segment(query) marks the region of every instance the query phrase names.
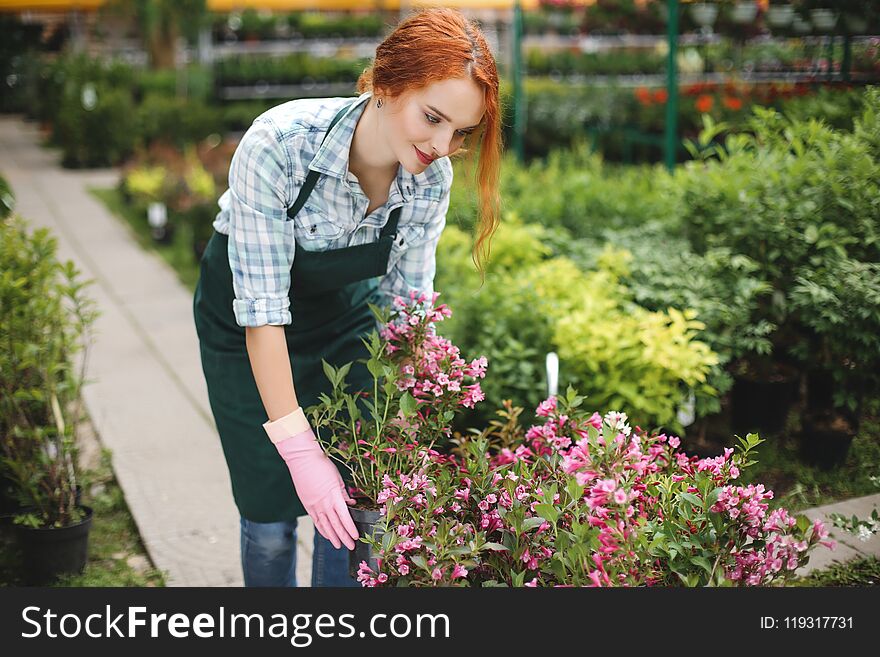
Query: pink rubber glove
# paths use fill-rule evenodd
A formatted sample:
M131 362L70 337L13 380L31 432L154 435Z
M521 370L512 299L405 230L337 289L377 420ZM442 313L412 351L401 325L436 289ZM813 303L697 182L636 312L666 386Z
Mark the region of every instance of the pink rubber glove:
M336 467L323 451L307 421L302 408L298 409L290 414L275 421L264 424L264 428L281 456L287 465L297 493L318 531L338 549L343 544L352 551L359 536L347 506L354 503L346 492L344 483Z

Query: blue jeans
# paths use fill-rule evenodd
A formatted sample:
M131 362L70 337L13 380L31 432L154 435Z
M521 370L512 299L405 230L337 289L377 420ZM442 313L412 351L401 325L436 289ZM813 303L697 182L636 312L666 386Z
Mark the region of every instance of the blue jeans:
M296 521L261 523L248 520L241 517L241 556L245 587L296 587ZM359 583L349 575L349 551L344 545L338 550L315 529L312 565L312 587L360 587Z

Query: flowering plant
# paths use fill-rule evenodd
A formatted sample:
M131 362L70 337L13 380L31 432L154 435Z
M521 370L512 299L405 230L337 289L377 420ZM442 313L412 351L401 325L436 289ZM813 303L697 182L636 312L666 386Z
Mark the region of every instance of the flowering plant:
M521 443L489 453L486 432L466 443L462 455L429 454L417 472L386 477L380 497L385 533L373 546L379 555L377 571L362 562L358 578L364 586L403 585L417 586L448 585L501 586L765 585L788 581L807 560L809 552L828 535L822 523L792 517L785 509L770 510L768 501L774 495L761 485L740 485L737 481L761 439L752 434L716 458L698 459L677 451L679 438L630 427L624 413L611 412L603 416L578 410L584 401L570 388L564 398L548 398L535 412L546 422L530 427ZM507 426L507 436L517 433Z
M308 409L312 425L329 455L344 465L350 472L354 496L369 506L376 507L386 478L409 475L438 454L434 447L451 436L450 423L459 407L471 408L484 397L477 379L485 377L486 359L480 358L469 362L462 358L458 348L448 340L437 335L434 325L452 315L446 304L437 305L437 292L430 299L424 294L411 293L409 301L396 297L390 319L374 306L373 311L384 325L380 333L374 332L364 341L369 353L366 366L373 379L372 391L350 393L345 390L351 363L337 368L324 362L325 373L332 384L331 394L321 394L320 403Z

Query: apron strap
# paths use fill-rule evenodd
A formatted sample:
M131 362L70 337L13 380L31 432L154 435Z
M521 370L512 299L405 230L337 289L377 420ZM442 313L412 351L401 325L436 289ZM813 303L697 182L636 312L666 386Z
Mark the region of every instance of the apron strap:
M293 205L287 211L288 219L293 220L308 198L320 176L320 172L310 169L303 185ZM333 127L342 117L345 113L356 101L355 99L342 107L336 114L322 140L322 144L326 139Z
M392 211L388 220L382 228L379 238L391 236L390 237L392 241L396 238L398 223L402 207L397 207Z

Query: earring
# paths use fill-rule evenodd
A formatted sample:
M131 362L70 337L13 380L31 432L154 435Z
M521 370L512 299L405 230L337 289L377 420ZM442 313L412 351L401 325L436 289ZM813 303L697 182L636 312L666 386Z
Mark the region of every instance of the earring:
M379 98L376 102L377 109L382 107L382 100L380 99Z

